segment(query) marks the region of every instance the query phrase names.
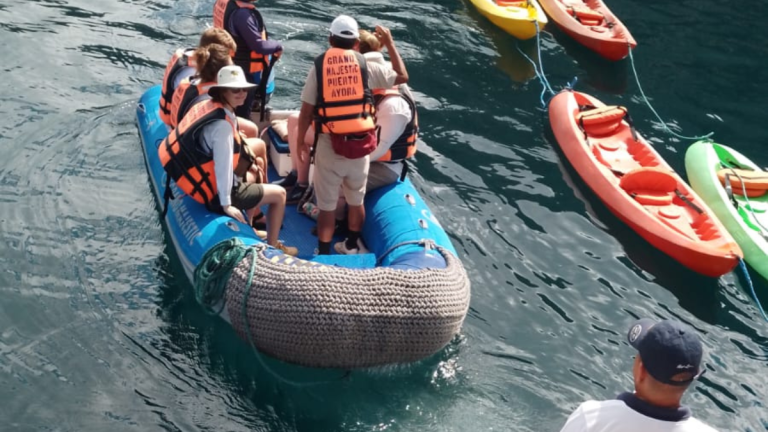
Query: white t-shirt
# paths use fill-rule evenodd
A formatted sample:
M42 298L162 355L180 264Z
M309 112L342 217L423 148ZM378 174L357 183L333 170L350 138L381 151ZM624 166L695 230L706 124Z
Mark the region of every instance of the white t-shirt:
M376 108L376 123L380 128L379 140L376 150L369 156L372 163L384 155L391 147L394 142L401 136L412 116L412 111L409 104L402 97L386 97ZM381 52L369 52L364 54L367 64L376 64L381 65L391 70L391 63L385 61ZM402 164L384 164L393 172L399 174L402 172ZM402 83L401 87L406 94L410 95L410 91L406 85Z
M202 139L203 149L207 154L212 155L214 164L214 170L219 200L222 207L231 205L231 191L233 186L237 184L237 180L234 174L234 161L233 152L234 136L231 124L225 120L215 120L203 127L201 135ZM232 111L226 110L227 115L232 122L236 122L236 116Z
M569 417L561 432L718 432L713 428L689 415L690 411L685 408L679 409L680 415L678 420L664 420L647 415L632 408L622 400L608 400L606 401L588 401L581 404ZM675 410L667 410L659 409L657 410L672 412L674 417Z

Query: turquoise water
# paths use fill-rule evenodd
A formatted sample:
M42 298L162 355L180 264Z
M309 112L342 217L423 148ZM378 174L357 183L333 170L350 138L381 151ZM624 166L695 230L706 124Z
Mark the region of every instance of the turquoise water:
M142 158L134 120L134 105L143 91L158 80L173 48L193 45L209 17L213 0L42 0L15 2L0 0L0 29L5 48L0 125L0 227L2 231L0 287L0 421L3 430L35 431L132 430L409 431L558 430L573 407L586 398L609 398L630 387L632 351L624 341L625 329L636 316L682 319L699 331L706 347L706 374L685 397L698 416L722 430L768 431L766 368L768 361L768 328L744 289L744 280L731 274L715 280L693 274L656 251L606 211L560 157L539 104L540 86L512 39L479 15L468 1L305 2L264 0L261 6L273 35L285 41L286 54L279 64L274 107L295 108L310 60L324 48L326 27L342 11L356 16L366 28L378 23L390 26L407 63L420 108L424 142L412 178L451 236L473 280L472 305L460 338L437 356L417 365L356 373L341 382L335 372L308 371L267 360L269 366L292 380L330 380L323 386L296 388L277 382L225 324L202 313L162 230ZM644 89L664 119L687 135L715 132L715 137L766 166L765 102L768 6L764 3L693 1L655 3L611 0L610 5L639 41L634 56ZM686 143L668 137L643 104L627 63L607 64L550 28L543 37L541 59L555 88L579 76L578 89L630 109L638 129L681 174ZM755 280L763 302L768 304L768 283ZM525 43L522 50L535 57L535 46Z

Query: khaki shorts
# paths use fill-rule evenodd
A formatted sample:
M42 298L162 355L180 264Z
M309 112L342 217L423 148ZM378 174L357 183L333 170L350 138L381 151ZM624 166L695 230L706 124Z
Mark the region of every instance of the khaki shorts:
M317 147L315 156L314 184L318 208L322 211L335 211L341 188L349 206L362 206L366 188L366 184L369 166L369 156L357 159L348 159L335 153L330 142L330 138L327 134L323 134L318 137Z
M237 185L232 188L230 196L232 205L241 210L248 210L257 206L263 199L264 195L263 184L249 183L241 181ZM213 204L213 211L224 214L222 206L220 204L217 194Z

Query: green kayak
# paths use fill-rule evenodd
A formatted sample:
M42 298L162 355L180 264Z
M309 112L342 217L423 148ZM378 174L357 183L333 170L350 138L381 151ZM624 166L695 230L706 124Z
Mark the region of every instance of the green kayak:
M699 141L689 147L685 156L685 165L689 182L694 190L712 210L741 248L746 262L763 277L768 279L768 194L766 190L768 185L768 174L740 153L726 146L708 141Z

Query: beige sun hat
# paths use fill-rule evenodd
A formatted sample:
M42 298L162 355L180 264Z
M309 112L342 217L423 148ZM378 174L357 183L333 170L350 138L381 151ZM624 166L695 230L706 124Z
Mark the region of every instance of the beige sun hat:
M210 87L209 92L214 89L237 88L251 88L258 87L254 84L250 83L246 80L245 74L240 66L234 65L229 65L221 68L218 73L217 78L217 82L215 85Z

